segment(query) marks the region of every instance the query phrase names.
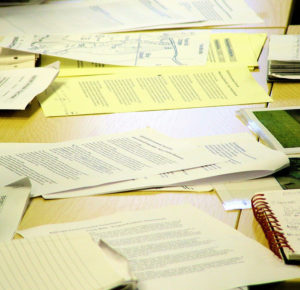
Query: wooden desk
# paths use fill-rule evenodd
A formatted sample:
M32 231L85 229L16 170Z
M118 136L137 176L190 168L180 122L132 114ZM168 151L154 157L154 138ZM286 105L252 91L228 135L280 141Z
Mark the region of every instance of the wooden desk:
M264 21L263 23L255 25L247 25L247 27L268 27L277 28L275 27L286 28L288 25L291 12L293 5L293 0L244 0Z

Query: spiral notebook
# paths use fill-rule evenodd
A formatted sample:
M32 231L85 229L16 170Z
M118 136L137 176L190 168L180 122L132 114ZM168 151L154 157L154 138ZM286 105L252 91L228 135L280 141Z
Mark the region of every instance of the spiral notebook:
M255 194L252 198L252 209L255 217L261 226L268 241L270 249L280 258L284 260L286 264L300 264L300 189L293 189L291 190L285 190L271 191Z

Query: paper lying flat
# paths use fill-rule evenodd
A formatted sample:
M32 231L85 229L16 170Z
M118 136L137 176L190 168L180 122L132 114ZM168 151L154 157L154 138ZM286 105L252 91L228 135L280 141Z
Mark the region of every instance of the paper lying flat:
M209 31L197 30L190 30L188 31L166 31L160 32L138 33L108 34L90 34L52 35L48 34L40 35L6 36L0 42L0 46L8 47L13 49L66 58L97 63L127 66L166 66L189 65L202 65L206 63L207 54L209 45Z
M179 185L195 185L220 182L243 180L251 179L269 175L282 168L288 166L289 161L286 155L280 152L272 150L257 142L251 135L245 134L236 134L215 136L191 139L190 142L198 146L201 153L207 150L215 156L228 159L222 162L217 162L213 165L209 165L191 169L173 172L165 173L159 175L149 176L145 178L107 184L100 187L89 188L60 193L43 195L44 199L66 198L70 197L110 193L148 188Z
M31 190L30 182L28 178L25 178L16 182L1 188L0 189L0 242L7 241L11 240L13 237L21 219L25 211L28 204Z
M0 109L5 110L24 110L26 107L34 97L44 91L56 77L59 71L59 69L55 67L45 67L41 68L28 68L8 70L0 70Z
M113 252L108 246L102 243L98 245L92 240L90 235L85 232L76 232L72 233L62 233L26 239L20 239L0 244L1 265L0 272L1 287L4 289L91 289L108 290L121 285L125 288L126 285L135 285L135 279L127 269L126 260L118 254Z
M262 33L248 34L250 33L217 33L215 34L211 34L210 45L207 63L210 64L237 64L244 65L248 66L251 70L259 66L257 61L266 39L266 34Z
M138 279L138 288L142 290L159 289L171 290L183 289L198 290L200 284L202 289L216 290L221 289L229 289L234 287L264 283L296 278L300 276L300 269L297 267L284 265L271 251L255 241L246 237L237 231L194 207L187 205L181 205L149 210L126 212L100 217L96 219L64 224L49 225L26 230L19 232L26 237L54 232L71 231L79 229L88 231L96 241L99 237L109 244L128 259L131 269ZM216 277L223 277L217 280Z
M259 23L263 23L263 21L248 5L244 0L225 0L221 1L207 0L193 0L183 1L179 0L176 2L180 3L182 9L199 16L204 16L207 20L195 23L182 23L175 26L180 28L187 27L209 27L219 25L225 25ZM159 28L164 28L165 26L160 25Z
M28 176L32 184L32 196L99 185L124 180L134 179L161 173L212 164L225 158L214 155L207 150L201 149L183 140L173 139L148 128L130 132L58 143L38 144L16 144L12 147L8 144L1 144L0 165L0 174L5 181L17 179L19 175Z
M39 98L45 116L60 116L105 113L127 112L157 110L192 108L199 107L218 106L268 102L273 101L261 86L255 80L246 66L234 66L190 67L158 68L146 68L142 70L125 72L108 75L68 78L59 78Z
M72 1L60 3L53 3L41 5L33 5L26 7L17 7L1 8L0 15L0 35L17 34L23 33L30 34L44 34L51 33L64 34L104 32L113 32L136 29L148 29L155 25L165 25L172 28L174 23L202 21L205 17L198 15L194 15L175 1L161 0L150 0L146 1L138 0L112 0L106 1L88 0L86 1Z

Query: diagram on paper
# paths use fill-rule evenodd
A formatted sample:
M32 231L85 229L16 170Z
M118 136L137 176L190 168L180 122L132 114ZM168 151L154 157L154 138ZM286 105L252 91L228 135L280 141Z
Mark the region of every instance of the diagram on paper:
M192 30L190 31L180 31L141 33L98 34L74 35L35 35L31 37L25 36L14 37L11 41L10 48L28 51L41 54L105 64L133 66L157 66L162 65L166 66L189 65L202 65L206 63L209 41L209 32L203 31Z

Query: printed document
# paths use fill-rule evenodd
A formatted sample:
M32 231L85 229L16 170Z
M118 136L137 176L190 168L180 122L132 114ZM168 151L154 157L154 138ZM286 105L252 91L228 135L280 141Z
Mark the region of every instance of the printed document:
M163 68L144 68L138 71L128 70L127 75L124 70L120 73L110 75L92 76L69 78L58 78L39 98L45 116L60 116L105 113L130 112L141 111L175 109L216 106L271 102L272 100L264 90L253 77L246 66L233 66L187 67Z
M211 34L210 45L208 55L207 64L233 64L235 63L240 65L245 64L248 68L252 70L256 67L258 67L258 63L257 61L266 39L266 34L260 33L262 34L257 33L253 34L245 33L218 33L214 34Z
M214 164L190 169L164 173L143 178L113 183L86 189L74 190L67 192L42 195L46 199L64 198L80 196L111 193L148 188L179 185L193 185L231 181L246 180L269 175L289 165L289 159L284 153L272 150L256 141L251 135L244 133L242 134L232 134L190 139L190 143L197 145L199 150L203 152L207 150L216 157L224 157L226 161L219 161Z
M18 50L53 56L97 63L125 66L167 66L190 65L204 65L206 62L209 45L210 32L206 30L190 30L186 31L166 31L160 32L138 33L108 34L68 34L70 35L56 34L7 36L0 40L0 46Z
M94 240L102 239L127 258L132 271L138 280L138 289L143 290L152 290L157 289L172 290L183 289L198 290L201 284L201 289L220 290L243 286L272 282L300 277L300 271L298 267L286 265L267 248L200 210L189 205L180 206L172 206L155 209L123 212L108 216L103 216L96 219L63 224L49 225L29 229L20 232L25 238L31 236L80 230L85 230L92 235ZM223 277L217 280L216 277Z
M145 1L141 0L104 0L100 1L96 0L81 1L57 2L42 5L18 6L5 8L1 8L0 13L0 35L39 34L53 34L102 33L124 31L150 29L156 25L165 25L165 27L173 27L174 24L179 23L201 21L206 18L199 14L195 15L176 1L162 0L149 0Z
M12 239L24 213L28 204L30 196L31 188L30 180L27 177L16 182L0 188L0 242L8 241Z
M130 273L127 260L103 242L98 240L94 242L88 233L83 232L66 233L62 233L26 239L17 239L10 242L0 243L0 250L1 262L0 273L1 289L62 289L85 290L95 289L104 290L119 289L121 290L128 289L128 285L136 286L136 278Z
M130 132L58 143L27 144L21 143L11 147L8 143L1 144L0 157L0 173L3 182L15 181L20 175L29 177L32 184L32 196L99 185L119 181L139 178L161 173L212 164L224 159L198 147L183 140L173 139L148 128Z
M54 65L50 67L26 68L18 69L0 70L0 110L24 110L26 107L34 97L44 91L48 87L58 74L59 69Z
M177 27L206 27L220 25L248 24L253 23L263 23L263 21L248 5L244 0L224 0L220 1L212 0L177 0L176 2L180 5L182 10L192 13L196 16L203 17L207 20L195 23L181 23L175 26ZM160 29L167 26L158 26Z

